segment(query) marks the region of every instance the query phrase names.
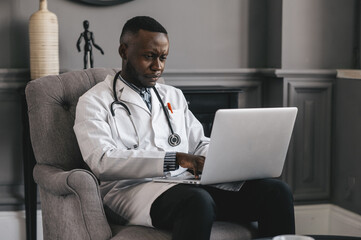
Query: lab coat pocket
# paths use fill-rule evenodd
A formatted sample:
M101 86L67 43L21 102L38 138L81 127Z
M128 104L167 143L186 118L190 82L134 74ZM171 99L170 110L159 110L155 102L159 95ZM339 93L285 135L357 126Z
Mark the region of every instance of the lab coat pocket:
M138 133L137 128L135 124L132 120L132 116L129 116L127 112L123 109L122 110L122 106L117 106L113 109L115 110L114 123L116 131L118 138L117 138L120 142L125 148L130 149L138 148L139 142Z
M172 124L173 122L174 128L180 127L178 126L183 126L185 124L185 120L184 113L182 110L173 110L173 112L168 111L169 115L169 117Z

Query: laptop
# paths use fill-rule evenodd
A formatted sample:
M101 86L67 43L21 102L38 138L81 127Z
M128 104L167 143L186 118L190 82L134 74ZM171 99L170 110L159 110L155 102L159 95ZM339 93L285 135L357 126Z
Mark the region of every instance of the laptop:
M152 181L161 182L170 182L192 184L200 184L204 185L233 182L258 179L279 177L282 172L297 113L297 107L286 107L282 108L256 108L234 109L221 109L216 112L212 130L210 143L204 167L200 179L195 179L193 175L186 171L178 176L155 178Z

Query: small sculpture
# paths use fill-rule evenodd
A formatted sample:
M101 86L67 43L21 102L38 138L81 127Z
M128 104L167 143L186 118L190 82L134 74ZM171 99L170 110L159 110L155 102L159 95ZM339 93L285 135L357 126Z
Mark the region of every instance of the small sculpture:
M94 41L93 33L90 31L88 31L89 26L89 22L90 21L86 20L84 21L83 22L84 32L81 33L79 38L78 39L77 44L77 48L79 52L81 51L80 46L80 44L83 37L85 42L84 49L84 69L86 69L88 65L88 58L90 62L90 68L93 68L93 62L92 45L100 51L103 56L104 54L104 52Z

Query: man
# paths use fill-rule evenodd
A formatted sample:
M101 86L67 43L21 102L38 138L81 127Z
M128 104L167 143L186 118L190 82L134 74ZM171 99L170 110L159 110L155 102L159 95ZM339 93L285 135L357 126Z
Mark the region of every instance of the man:
M237 191L228 191L208 186L199 187L188 185L152 182L149 178L164 175L168 173L177 174L189 169L197 176L202 171L208 147L209 141L204 135L202 126L188 109L187 103L181 91L173 87L157 83L164 69L169 50L169 42L167 32L161 24L149 17L136 17L126 21L121 34L119 52L122 59L122 71L114 78L109 76L102 82L96 85L79 99L74 128L84 160L101 182L101 190L106 211L111 220L119 223L143 225L172 230L174 239L209 239L213 220L248 221L258 221L260 236L270 236L289 233L294 233L294 216L292 195L287 185L277 180L260 180L247 182ZM113 93L113 79L115 86Z

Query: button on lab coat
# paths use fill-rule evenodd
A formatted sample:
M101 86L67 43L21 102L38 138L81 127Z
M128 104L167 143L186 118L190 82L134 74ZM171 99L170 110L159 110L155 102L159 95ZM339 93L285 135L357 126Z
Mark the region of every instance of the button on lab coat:
M101 182L100 186L104 204L129 224L152 226L149 214L151 205L156 198L175 184L152 182L150 178L164 175L163 169L165 152L183 152L206 156L210 140L204 136L203 127L189 110L183 94L179 89L166 85L157 83L156 87L164 104L171 103L173 114L167 109L170 121L174 130L181 138L181 143L175 147L168 145L168 138L171 133L165 114L152 88L151 90L152 100L152 111L149 110L140 95L118 79L116 86L117 98L128 106L135 128L126 110L119 104L114 104L115 117L111 115L110 106L114 100L112 87L113 83L113 76L107 76L105 80L94 86L80 98L77 106L74 129L83 158L88 165ZM175 174L186 170L181 167Z

